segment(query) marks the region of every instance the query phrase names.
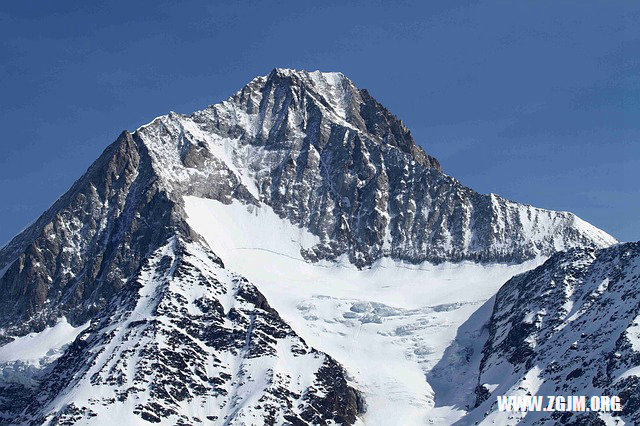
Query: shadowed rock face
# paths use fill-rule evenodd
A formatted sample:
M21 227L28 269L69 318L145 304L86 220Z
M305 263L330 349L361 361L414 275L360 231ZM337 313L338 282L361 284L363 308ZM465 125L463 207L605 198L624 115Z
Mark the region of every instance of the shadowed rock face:
M597 413L536 412L511 414L497 412L496 395L584 395L588 398L594 395L619 395L623 411L611 414L629 424L638 424L640 420L640 379L638 369L640 359L640 243L626 243L603 249L575 249L554 255L542 266L511 279L497 293L491 316L485 327L475 323L476 330L485 329L487 333L477 335L486 339L475 374L475 398L466 398L470 412L460 424L472 424L483 419L500 424L605 424ZM468 354L466 358L473 365L472 343L465 345L464 336L460 335L448 351ZM438 367L446 372L446 359ZM444 358L456 361L454 353ZM459 397L456 402L462 405L465 398ZM458 365L458 370L464 370L466 365Z
M178 221L173 215L172 203L159 188L144 147L135 141L130 133L124 131L116 142L109 146L81 179L28 229L14 239L0 251L0 264L8 267L0 280L2 324L9 325L8 333L42 329L64 313L74 323L84 322L118 292L124 283L138 268L143 257L169 237L171 227L179 226Z

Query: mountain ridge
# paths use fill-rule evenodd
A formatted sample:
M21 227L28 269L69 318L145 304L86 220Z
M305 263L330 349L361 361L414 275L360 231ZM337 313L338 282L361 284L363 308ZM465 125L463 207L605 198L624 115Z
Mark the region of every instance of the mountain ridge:
M614 238L567 213L531 208L491 195L478 194L442 172L441 165L414 142L405 126L376 101L363 100L362 92L346 77L332 73L274 70L269 76L257 78L227 100L192 114L163 116L138 129L143 140L149 140L152 152L164 151L160 163L166 167L167 159L174 158L174 168L180 170L186 165L203 173L215 171L217 165L207 165L207 156L226 156L224 166L243 182L255 198L273 207L280 216L311 230L326 241L307 254L309 260L334 259L346 252L353 264L365 267L384 255L412 262L456 260L519 262L540 255L551 255L569 240L569 245L606 245L615 242ZM510 250L504 248L505 231L515 237L539 226L545 240L532 242L509 240L515 247ZM171 144L180 149L180 162L171 151ZM548 234L572 234L553 240ZM317 94L318 87L326 91L325 98ZM490 229L505 223L508 229ZM222 155L218 154L222 146L228 151ZM310 205L316 207L315 218L311 212ZM186 182L195 188L200 183Z
M222 421L226 424L267 423L320 424L332 421L350 425L364 409L360 394L349 385L342 367L331 357L310 347L286 324L253 285L243 278L227 271L220 259L201 243L174 236L145 260L137 272L67 347L51 368L34 372L20 362L9 363L9 370L15 373L21 369L33 384L0 380L0 419L19 424L71 424L89 421L93 418L119 418L124 424L143 420L153 423L164 421L182 424Z

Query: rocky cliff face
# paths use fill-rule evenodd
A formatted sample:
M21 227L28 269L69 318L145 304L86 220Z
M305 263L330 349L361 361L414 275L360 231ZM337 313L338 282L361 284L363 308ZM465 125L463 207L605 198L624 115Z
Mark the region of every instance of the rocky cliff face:
M477 194L442 172L439 163L415 144L408 129L364 90L360 90L342 74L276 69L267 76L256 78L228 100L188 116L172 113L158 118L131 134L124 132L90 168L82 178L31 226L0 250L0 261L3 322L9 335L43 327L64 313L75 323L82 323L106 303L139 266L144 256L168 239L176 228L189 234L181 207L183 195L196 195L228 203L235 199L248 203L270 205L276 213L319 236L322 242L302 253L308 260L333 259L345 254L356 266L365 267L384 255L411 262L472 259L487 262L518 262L575 246L604 247L616 240L568 212L555 212L518 204L493 195Z
M497 293L492 314L486 326L486 341L479 356L479 368L475 372L477 386L468 401L471 411L462 423L467 424L482 420L504 424L612 424L620 420L632 425L640 422L640 370L640 261L640 243L627 243L604 249L575 249L552 256L544 265L511 279ZM623 411L615 413L532 412L526 413L501 413L497 411L496 395L584 395L588 397L595 395L619 395Z
M83 323L115 296L126 281L135 273L146 256L165 242L177 230L186 230L166 191L162 190L150 164L151 160L144 145L136 142L130 133L124 132L116 142L109 146L81 179L31 226L0 250L0 268L3 272L0 281L1 302L0 317L4 335L21 334L33 330L41 330L62 315L67 315L72 323Z
M240 197L248 202L264 202L280 215L320 236L322 242L304 254L308 260L333 259L345 254L358 267L365 267L383 256L414 262L470 259L485 262L519 262L538 256L548 256L556 251L576 246L601 247L613 244L616 240L568 212L554 212L511 202L495 195L478 194L442 172L439 163L416 145L408 129L364 90L360 90L342 74L298 71L276 69L266 77L258 77L228 100L188 116L173 113L159 118L138 130L139 136L149 148L156 164L161 164L163 178L173 187L190 194L223 200Z

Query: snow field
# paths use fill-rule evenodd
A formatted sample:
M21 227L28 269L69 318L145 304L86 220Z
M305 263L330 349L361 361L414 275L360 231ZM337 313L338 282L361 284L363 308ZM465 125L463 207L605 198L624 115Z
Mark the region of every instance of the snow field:
M238 202L227 205L211 200L192 197L184 198L189 223L207 242L229 269L244 276L258 287L277 311L308 344L331 355L345 367L355 386L363 392L368 410L363 417L364 424L423 424L428 421L432 424L449 424L465 412L444 407L435 408L434 390L425 376L437 363L454 338L459 327L512 276L542 264L542 258L519 265L478 265L470 262L414 265L383 259L369 269L358 270L345 259L335 263L307 263L300 255L300 248L308 248L319 241L317 237L279 217L267 206L246 206Z

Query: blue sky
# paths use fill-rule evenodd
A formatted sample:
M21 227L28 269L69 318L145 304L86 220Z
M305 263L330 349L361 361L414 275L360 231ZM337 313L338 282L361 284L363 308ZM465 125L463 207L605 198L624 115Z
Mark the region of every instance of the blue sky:
M366 88L407 125L418 143L440 160L446 172L477 191L497 193L513 200L551 209L571 211L623 241L640 240L640 3L628 1L590 2L525 1L493 2L452 1L340 2L142 2L24 2L1 2L0 8L0 245L37 218L56 199L61 196L123 129L132 130L169 110L188 113L227 98L255 76L267 74L274 67L343 72L362 88Z

